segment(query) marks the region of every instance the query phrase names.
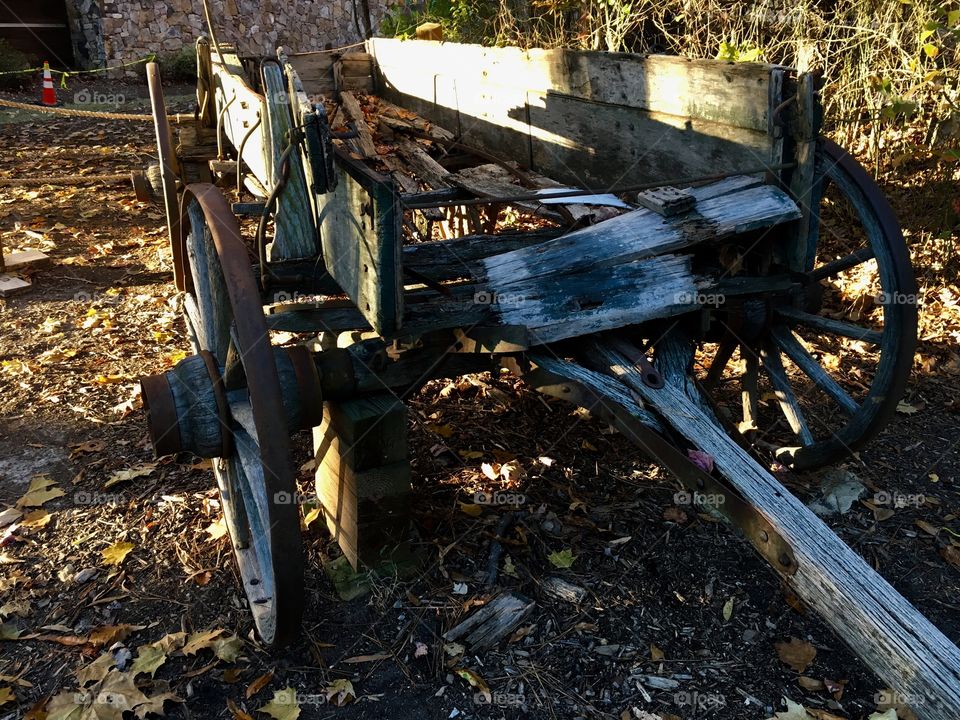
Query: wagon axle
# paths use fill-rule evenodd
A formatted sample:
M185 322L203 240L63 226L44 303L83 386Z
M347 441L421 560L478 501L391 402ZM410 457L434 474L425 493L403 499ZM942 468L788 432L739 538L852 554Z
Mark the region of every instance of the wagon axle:
M169 372L142 378L143 399L147 414L150 440L158 456L188 451L202 458L227 457L233 452L231 426L237 422L255 437L247 389L243 386L231 388L224 380L225 373L211 352L204 350L197 354L183 359ZM323 395L320 377L313 359L305 346L274 348L273 353L281 388L287 431L291 433L318 425L322 414Z

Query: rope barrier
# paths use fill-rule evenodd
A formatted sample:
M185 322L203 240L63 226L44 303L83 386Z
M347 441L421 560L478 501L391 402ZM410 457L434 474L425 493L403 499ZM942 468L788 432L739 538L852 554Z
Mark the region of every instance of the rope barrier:
M51 69L51 74L61 74L60 88L64 89L68 88L66 82L68 77L89 74L100 73L154 61L156 57L153 53L143 58L125 63L103 68L95 68L86 70L66 71ZM29 68L21 70L4 71L0 72L0 76L7 75L34 73L43 71L43 67L37 68Z
M7 107L24 110L49 113L61 115L113 120L123 120L141 122L153 122L154 117L150 114L140 114L85 110L62 107L54 107L22 102L0 99L0 107ZM176 114L167 116L170 121L178 124L184 121L194 119L192 114Z
M124 182L128 183L132 180L129 172L125 174L99 175L46 176L12 178L0 177L0 187L15 186L21 186L25 187L47 185L82 185L90 183L98 183L107 184Z

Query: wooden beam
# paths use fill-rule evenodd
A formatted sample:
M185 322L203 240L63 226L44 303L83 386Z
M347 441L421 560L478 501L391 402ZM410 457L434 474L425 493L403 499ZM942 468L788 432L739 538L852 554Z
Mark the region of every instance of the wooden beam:
M713 459L716 467L749 504L758 510L794 553L790 574L773 564L796 594L834 629L837 635L872 669L899 694L924 700L912 708L924 720L954 720L960 703L960 650L829 528L705 414L677 384L667 382L662 389L652 389L628 375L629 360L600 342L592 344L587 352L608 365L610 372L627 384L673 428Z
M365 158L371 159L379 157L377 151L370 128L367 123L366 118L357 100L351 92L345 90L340 93L341 103L345 113L355 124L358 135L356 139L360 152Z
M327 526L355 570L361 565L375 567L396 553L406 542L410 519L410 468L407 452L407 415L405 406L394 395L382 394L374 397L325 404L323 424L314 429L314 450L317 463L316 488Z

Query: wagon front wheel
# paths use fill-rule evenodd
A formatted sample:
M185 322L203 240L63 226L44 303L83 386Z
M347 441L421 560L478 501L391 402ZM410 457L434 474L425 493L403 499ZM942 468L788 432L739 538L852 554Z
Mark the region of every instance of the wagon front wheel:
M721 406L726 404L754 442L773 451L779 461L796 469L810 469L843 460L874 438L892 417L905 388L913 362L917 325L917 290L907 248L895 215L879 188L860 165L835 143L821 140L816 162L817 231L800 272L779 266L771 243L760 242L741 255L745 274L779 274L792 282L789 291L759 293L715 314L722 326L722 337L711 351L700 353L704 384ZM738 367L734 373L724 372L729 364Z
M271 347L259 292L237 222L221 192L209 184L189 185L184 192L181 243L186 271L185 321L196 355L181 361L172 372L142 380L153 442L159 454L187 450L212 460L224 516L240 576L258 634L266 645L273 649L289 644L299 633L303 607L303 566L299 511L290 450L289 415L283 404L278 358L290 365L287 353ZM294 375L289 366L284 377Z

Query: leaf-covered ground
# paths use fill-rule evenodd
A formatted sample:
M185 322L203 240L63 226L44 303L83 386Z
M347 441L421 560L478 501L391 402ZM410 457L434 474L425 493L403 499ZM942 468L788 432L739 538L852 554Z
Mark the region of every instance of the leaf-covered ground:
M884 686L815 615L807 613L745 544L714 518L676 503L679 486L620 436L570 406L542 399L507 376L488 374L432 383L410 401L415 522L425 563L409 581L377 581L368 595L349 602L339 600L321 566L339 553L319 521L303 531L308 554L307 601L303 637L294 648L273 657L257 644L224 533L211 473L205 464L187 457L153 459L135 378L169 368L189 350L168 270L169 253L161 211L136 201L127 185L84 187L0 187L0 237L7 250L35 248L51 255L53 265L34 274L32 290L0 303L0 718L120 718L125 711L179 718L383 718L695 718L805 718L797 702L820 719L885 717ZM926 166L902 169L886 184L910 233L924 296L921 352L903 409L878 441L832 473L853 473L872 495L831 521L837 532L954 641L958 640L958 444L957 268L926 226L944 184L919 182ZM152 152L152 128L145 124L66 119L0 110L2 177L121 173L142 164ZM508 641L479 655L441 637L492 594L485 584L491 540L509 506L477 506L476 491L510 493L526 512L505 537L498 584L536 601L535 611ZM824 474L784 474L787 486L807 501L817 495ZM548 593L548 578L560 578L584 590L575 603ZM145 89L129 85L124 110L144 107L129 101ZM300 437L296 465L308 461L308 439ZM310 464L301 469L304 492L310 492ZM877 504L878 496L905 500Z

